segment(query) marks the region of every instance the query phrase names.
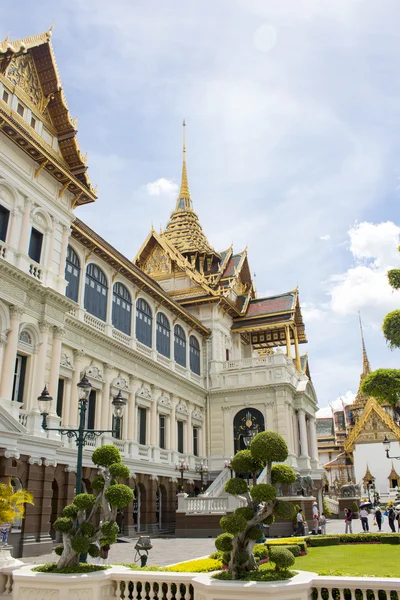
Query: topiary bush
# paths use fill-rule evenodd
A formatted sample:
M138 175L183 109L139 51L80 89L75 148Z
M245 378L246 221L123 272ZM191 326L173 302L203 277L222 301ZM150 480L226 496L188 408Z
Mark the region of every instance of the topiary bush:
M79 565L79 555L87 552L93 557L98 556L99 552L98 544L103 545L116 543L118 534L118 526L115 521L117 510L130 504L135 496L129 487L118 482L119 477L125 478L129 476L129 470L122 462L119 450L114 446L108 445L96 449L93 453L92 460L101 472L94 477L92 485L95 494L82 493L76 496L71 504L66 506L63 510L63 516L56 519L53 525L55 530L63 533L63 544L58 550L61 554L58 566L60 572L71 569L76 569ZM99 509L101 513L102 525L95 525L94 521Z
M293 483L296 479L295 471L287 465L281 463L286 460L288 453L286 444L282 436L273 431L266 431L256 435L251 442L249 449L238 452L232 460L232 469L237 473L250 473L253 483L252 487L248 485L245 479L238 477L232 478L225 486L226 491L235 496L239 495L245 499L246 505L239 508L232 514L224 516L220 521L220 525L225 533L218 537L216 541L216 549L224 552L222 559L224 563L228 564L232 579L243 578L243 574L248 571L254 571L258 569L256 557L259 561L260 557L252 554L256 541L262 537L262 530L261 525L266 523L271 524L276 516L285 519L292 519L294 515L294 508L292 504L277 499L276 485ZM264 469L264 482L257 484L257 473ZM279 465L272 465L278 461ZM288 567L278 567L282 569Z
M289 569L295 563L295 559L293 555L290 551L285 548L279 547L275 547L270 549L269 554L270 559L275 565L275 571L285 571Z

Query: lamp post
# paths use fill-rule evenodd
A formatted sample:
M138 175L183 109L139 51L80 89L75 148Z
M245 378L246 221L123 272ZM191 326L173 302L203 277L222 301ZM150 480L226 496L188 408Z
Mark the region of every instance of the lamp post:
M233 477L233 473L232 462L233 457L231 455L230 459L225 460L224 467L224 468L229 469L230 469L230 475L231 479Z
M386 457L389 459L395 459L400 460L400 456L391 456L389 455L391 442L390 441L387 437L387 435L385 435L385 437L383 441L384 448L386 453Z
M200 491L202 494L204 490L203 485L203 479L204 475L207 475L209 471L209 466L202 462L198 465L196 465L196 472L200 474L201 482L201 487Z
M184 490L183 477L184 472L189 470L189 464L184 461L184 459L180 459L176 464L175 466L175 470L180 472L180 475L181 479L180 484L181 492L185 491Z
M86 428L86 413L88 406L88 402L92 386L87 378L85 373L77 386L79 399L78 407L79 411L79 425L77 429L67 428L47 428L47 416L49 415L53 398L50 396L46 386L37 400L40 412L42 416L42 428L46 431L57 431L61 435L65 435L69 438L75 438L77 449L76 494L80 494L82 490L82 475L83 449L87 440L93 439L105 433L110 433L114 435L120 427L120 425L126 403L119 391L117 396L113 399L112 403L114 410L114 414L116 427L112 430L95 430Z

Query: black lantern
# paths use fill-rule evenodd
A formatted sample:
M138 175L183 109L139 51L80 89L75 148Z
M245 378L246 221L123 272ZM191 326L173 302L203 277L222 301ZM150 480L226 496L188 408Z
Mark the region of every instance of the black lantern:
M124 410L126 405L126 402L122 395L120 389L117 395L114 399L113 398L112 404L114 408L114 414L115 418L120 419L123 417Z

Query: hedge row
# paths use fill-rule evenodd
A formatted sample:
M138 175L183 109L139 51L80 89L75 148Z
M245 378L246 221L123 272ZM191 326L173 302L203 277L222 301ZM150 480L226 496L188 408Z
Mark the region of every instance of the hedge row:
M334 535L310 536L305 538L305 542L312 547L318 547L342 544L359 543L375 543L400 545L400 534L386 533L378 534L366 533L364 534L350 534Z
M297 537L292 540L289 538L282 538L282 540L274 539L271 544L271 540L266 541L265 544L268 548L272 548L277 546L282 547L288 548L290 551L293 546L298 548L300 553L307 553L307 545L306 541L302 538L297 541Z

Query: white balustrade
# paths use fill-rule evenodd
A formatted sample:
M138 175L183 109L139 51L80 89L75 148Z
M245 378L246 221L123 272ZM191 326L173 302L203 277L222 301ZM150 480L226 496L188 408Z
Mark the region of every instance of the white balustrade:
M138 341L137 340L136 345L138 350L142 353L149 357L153 356L152 355L152 349Z
M214 497L198 497L194 498L186 498L186 514L202 513L203 514L222 513L226 513L228 508L228 498Z
M227 482L230 477L230 470L224 467L222 470L207 489L203 496L218 497L224 490L225 486Z
M113 328L112 331L112 337L118 341L124 344L129 346L131 342L131 338L117 329Z
M7 246L4 242L0 241L0 259L4 259L6 258L7 250Z
M180 365L176 363L174 363L175 369L176 372L184 376L185 378L187 375L187 368L183 367Z
M36 263L31 263L29 266L29 274L36 279L40 281L42 280L42 268Z
M339 513L339 501L326 496L325 495L324 500L328 508L332 514L338 515Z
M27 427L28 422L28 418L29 412L27 411L21 410L19 414L19 421L22 426Z
M190 573L135 571L130 572L114 573L111 578L116 587L114 598L122 599L135 598L139 598L151 600L159 600L163 598L166 600L194 600L193 589L191 583L196 574Z
M92 315L86 312L85 314L84 312L84 322L94 328L104 333L106 329L106 323L98 319Z
M237 360L232 360L223 362L222 365L223 370L229 370L250 368L259 367L264 367L269 364L273 364L273 356L263 356L259 357L254 357Z
M157 362L158 362L169 368L170 366L171 360L163 355L157 352Z

